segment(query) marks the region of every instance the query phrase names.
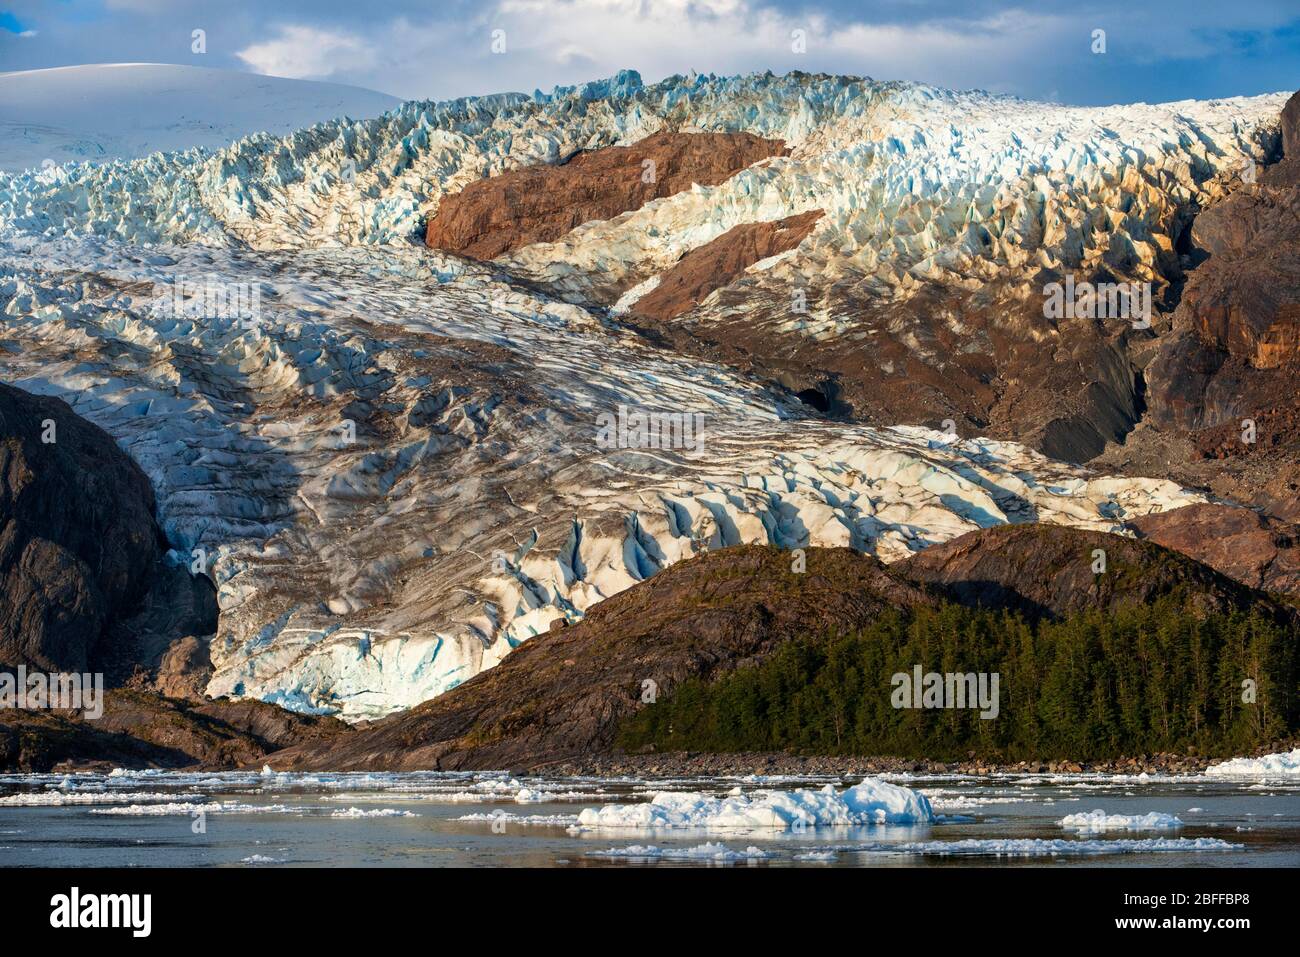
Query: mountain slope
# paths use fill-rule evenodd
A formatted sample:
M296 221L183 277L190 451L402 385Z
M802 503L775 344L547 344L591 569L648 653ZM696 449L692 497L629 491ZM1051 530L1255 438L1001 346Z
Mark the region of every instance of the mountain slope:
M941 609L944 595L969 604L1066 617L1082 612L1103 617L1165 601L1205 615L1258 612L1272 619L1281 635L1300 636L1300 618L1264 596L1166 548L1130 539L1062 527L1018 526L981 530L887 567L847 549L808 548L799 563L789 551L753 546L726 548L683 561L593 607L580 624L552 629L526 643L497 666L430 702L335 739L287 748L267 759L274 768L305 770L528 769L610 753L621 728L661 698L690 713L693 701L673 701L675 693L753 673L742 671L788 653L791 645L816 646L868 630L893 611L901 613L900 637L912 615ZM858 648L848 661L857 695L888 715L890 667ZM978 645L980 631L958 629L964 640L959 670L1003 670L1009 664ZM1092 548L1101 546L1113 556L1106 584L1079 583L1070 572L1075 563L1088 572ZM789 726L784 712L725 720L720 739L742 727L761 737L777 725ZM1012 671L1003 692L1012 704L1022 696L1034 670ZM969 624L978 619L950 606L926 626L948 619ZM774 675L766 687L799 696L803 687ZM1278 669L1294 676L1294 643L1290 652L1278 648ZM933 637L923 648L951 662L952 648ZM1295 706L1285 679L1276 693L1291 721ZM945 720L939 736L948 752L956 742ZM807 711L832 710L836 700L821 699ZM1104 668L1105 658L1089 647L1089 664ZM859 673L874 663L885 669L879 674ZM1056 755L1065 745L1051 741L1046 747ZM1015 627L1007 641L1015 649Z
M794 572L790 553L770 547L743 546L709 553L681 563L595 607L583 622L533 638L495 667L430 703L319 747L309 744L275 754L270 761L277 769L329 768L334 770L534 767L604 751L611 747L619 721L689 677L712 677L761 659L794 635L860 628L886 609L935 605L930 594L898 577L875 560L844 549L812 549L806 555L806 571Z
M1088 530L1042 526L1003 526L976 531L927 549L895 565L896 571L912 580L933 587L953 601L973 607L1014 610L1030 616L1064 617L1091 609L1112 610L1126 606L1147 605L1165 597L1176 600L1188 615L1254 609L1287 623L1300 638L1300 619L1272 599L1183 554L1150 542Z
M86 65L0 74L0 172L34 169L49 161L56 165L72 162L102 163L134 159L159 151L220 148L241 137L263 131L278 135L345 115L360 119L377 115L401 104L398 98L356 87L172 64L123 63Z

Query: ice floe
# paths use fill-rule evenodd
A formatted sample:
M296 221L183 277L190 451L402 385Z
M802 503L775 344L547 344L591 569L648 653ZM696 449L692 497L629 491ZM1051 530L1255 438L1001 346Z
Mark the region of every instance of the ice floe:
M830 784L819 790L759 791L752 794L719 798L699 793L661 792L646 804L609 805L581 811L579 825L593 828L631 828L774 829L785 830L809 827L870 825L881 824L908 825L931 823L935 818L929 801L919 792L867 777L860 784L839 792Z
M363 819L370 818L408 818L418 816L410 811L390 808L372 809L363 809L355 807L350 807L346 809L338 809L331 812L329 816L333 818Z
M621 848L610 848L606 850L591 852L589 856L598 857L651 860L656 859L705 861L729 863L748 860L765 860L771 857L770 853L754 846L750 846L741 851L733 850L720 843L706 843L686 848L633 845Z
M1300 780L1300 747L1289 752L1276 753L1254 758L1235 758L1209 767L1205 772L1206 776L1214 778L1290 778Z
M173 792L116 792L112 791L90 792L22 792L0 797L0 806L15 807L43 807L141 803L152 802L175 802L179 798L201 799L201 795L186 795Z
M1169 830L1181 828L1184 824L1178 817L1166 813L1152 812L1140 815L1109 814L1100 808L1090 812L1078 813L1066 816L1058 822L1060 827L1069 830L1092 832L1103 832L1113 830Z
M552 826L571 827L578 824L580 816L571 814L535 815L521 815L499 810L498 811L473 813L460 816L457 820L463 822L520 825L531 826Z
M863 851L934 856L968 856L1023 857L1188 852L1213 852L1239 850L1244 846L1212 838L1150 838L1146 839L1080 839L969 839L954 841L935 841L894 844L860 845L855 849Z

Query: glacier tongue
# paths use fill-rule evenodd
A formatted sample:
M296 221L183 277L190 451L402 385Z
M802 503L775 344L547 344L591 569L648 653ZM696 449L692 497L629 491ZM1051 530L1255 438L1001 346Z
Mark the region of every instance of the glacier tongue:
M1165 480L1104 477L1055 462L1015 443L954 437L922 428L877 429L809 419L801 407L729 369L659 351L582 309L506 284L488 267L408 246L258 252L191 245L143 247L93 238L45 239L11 234L0 240L0 291L5 309L4 362L12 382L31 391L60 396L116 437L150 475L177 561L200 562L218 584L221 616L209 694L259 697L295 709L371 718L427 700L490 666L523 640L701 549L745 543L855 547L889 561L984 525L1031 520L1122 532L1124 518L1205 500ZM620 407L703 415L703 441L693 449L603 448L597 422ZM258 289L260 315L250 322L173 315L165 307L179 278L209 277Z
M694 316L727 319L782 343L837 339L872 353L881 341L851 305L835 312L810 289L808 314L769 309L762 329L753 303L787 303L796 285L860 290L887 313L886 332L945 375L944 355L892 310L930 283L968 291L999 278L1030 292L1041 270L1080 269L1160 286L1177 268L1175 241L1187 210L1220 197L1274 146L1283 95L1084 110L901 83L811 75L673 78L649 87L631 73L575 89L404 105L376 120L327 122L283 137L255 134L224 148L0 177L0 362L10 382L63 399L115 436L151 476L175 561L198 565L216 581L222 611L209 693L249 696L360 720L415 705L488 668L523 640L697 551L740 543L851 546L890 561L983 525L1036 521L1123 532L1126 518L1205 500L1165 480L1101 477L1009 442L826 422L754 378L711 362L654 349L614 321L682 255L740 224L826 210L799 248L753 265L744 281L761 288L737 307L714 293ZM792 154L753 165L715 188L694 188L482 265L411 243L441 199L477 177L640 138L662 129L740 131L787 141ZM703 416L703 444L692 448L618 448L599 441L600 420L621 408ZM175 292L197 284L231 291L259 305L251 317L175 313ZM951 318L959 350L992 353L986 335ZM1073 332L1035 327L1021 334L1030 347L1058 348Z

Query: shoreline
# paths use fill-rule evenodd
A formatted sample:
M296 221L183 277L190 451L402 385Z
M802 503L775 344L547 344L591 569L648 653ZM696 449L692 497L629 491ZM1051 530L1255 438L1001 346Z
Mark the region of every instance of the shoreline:
M807 756L783 753L743 752L731 753L665 752L648 754L607 754L560 762L528 772L582 776L695 777L761 775L838 775L847 777L886 774L960 775L1101 773L1108 774L1196 775L1231 758L1159 753L1147 756L1087 761L1057 760L1006 763L975 759L948 761L877 756ZM1284 743L1245 757L1257 756L1294 747L1294 743Z

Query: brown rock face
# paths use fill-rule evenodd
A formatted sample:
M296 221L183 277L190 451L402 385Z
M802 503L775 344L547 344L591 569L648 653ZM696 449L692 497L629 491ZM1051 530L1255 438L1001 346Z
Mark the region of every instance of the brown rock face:
M268 759L275 768L392 769L535 768L609 749L620 721L641 707L648 696L665 694L686 677L717 675L761 658L791 637L857 627L870 621L885 608L935 604L927 591L898 577L874 559L843 549L807 549L805 573L792 572L792 554L770 547L743 546L716 551L666 568L655 576L595 606L581 623L531 638L496 666L433 700L333 742L289 749Z
M1255 369L1276 369L1300 359L1300 266L1296 254L1300 249L1300 188L1261 185L1246 188L1196 217L1192 239L1212 257L1192 274L1180 305L1181 319L1204 346L1228 354Z
M1183 553L1253 588L1300 594L1300 527L1271 523L1251 510L1227 505L1202 504L1144 516L1129 523L1145 539Z
M151 683L151 687L166 697L194 701L204 701L205 690L213 672L208 642L192 635L176 639L164 651L159 662L156 676Z
M995 609L1010 608L1033 616L1064 617L1092 608L1108 609L1147 603L1166 595L1180 596L1189 610L1201 613L1264 607L1294 623L1288 612L1212 568L1163 547L1117 535L1058 526L1012 525L978 530L924 550L894 566L898 572L916 581L937 586L959 604ZM1105 572L1094 573L1095 550L1105 551Z
M106 433L79 417L61 400L32 395L0 383L0 667L26 666L47 671L86 671L108 626L141 603L165 544L154 518L154 497L146 476Z
M1281 117L1284 157L1223 201L1197 215L1191 231L1192 246L1206 259L1193 269L1172 318L1173 332L1159 342L1145 373L1149 428L1137 436L1130 454L1138 468L1155 467L1177 481L1206 487L1223 497L1254 506L1283 521L1300 521L1300 96L1289 99ZM1244 441L1252 422L1255 442ZM1187 450L1173 448L1185 442Z
M261 701L210 701L198 706L147 692L122 689L106 692L101 718L87 721L80 712L40 710L0 710L0 771L45 772L60 768L119 766L136 767L228 769L259 764L268 753L308 741L319 741L349 732L346 725L332 717L297 715Z
M1300 114L1299 93L1289 100L1281 116L1286 157L1250 184L1196 217L1191 234L1194 245L1210 257L1192 272L1172 321L1176 332L1162 346L1149 371L1151 415L1158 425L1189 429L1217 426L1235 416L1249 416L1275 404L1282 395L1294 395L1300 371L1300 180L1290 174L1300 167L1300 136L1295 127Z
M784 153L784 143L743 133L686 133L660 132L627 147L610 147L579 154L563 164L527 167L472 183L458 194L445 197L426 229L426 246L482 259L491 259L527 244L553 241L586 222L610 218L690 188L692 184L714 186L757 161Z
M748 223L733 228L711 242L688 252L664 275L656 288L636 302L631 310L634 315L658 321L668 321L696 306L713 291L727 285L754 263L797 247L823 215L823 210L814 210L777 221Z

